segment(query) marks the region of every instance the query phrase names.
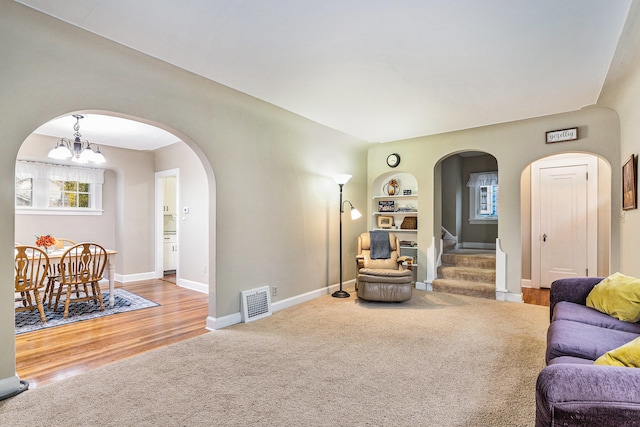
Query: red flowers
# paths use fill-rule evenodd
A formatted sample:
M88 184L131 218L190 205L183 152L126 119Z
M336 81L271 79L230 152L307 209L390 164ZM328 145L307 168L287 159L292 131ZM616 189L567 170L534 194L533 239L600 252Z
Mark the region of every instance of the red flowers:
M46 235L42 236L35 236L37 237L36 242L35 241L36 246L44 246L45 248L56 245L57 242L55 238L50 235Z

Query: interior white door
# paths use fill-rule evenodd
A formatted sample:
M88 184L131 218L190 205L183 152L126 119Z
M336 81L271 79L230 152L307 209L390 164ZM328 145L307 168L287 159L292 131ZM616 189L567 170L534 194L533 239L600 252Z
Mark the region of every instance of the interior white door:
M594 176L590 177L597 174L595 165L583 162L579 164L544 165L535 169L532 184L532 212L534 217L532 223L532 277L542 288L548 288L555 279L578 276L588 276L596 273L597 265L597 187ZM534 191L533 182L537 182L537 187Z

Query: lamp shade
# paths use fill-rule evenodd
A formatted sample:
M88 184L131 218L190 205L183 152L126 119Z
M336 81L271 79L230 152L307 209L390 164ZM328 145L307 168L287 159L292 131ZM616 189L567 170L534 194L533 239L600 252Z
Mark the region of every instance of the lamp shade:
M351 207L351 219L354 220L355 220L361 217L362 216L360 212L354 207Z
M338 174L333 177L336 183L340 185L344 185L345 184L349 181L352 176L353 175L345 174Z
M48 157L55 159L67 159L73 156L70 150L61 142L54 148L49 152Z

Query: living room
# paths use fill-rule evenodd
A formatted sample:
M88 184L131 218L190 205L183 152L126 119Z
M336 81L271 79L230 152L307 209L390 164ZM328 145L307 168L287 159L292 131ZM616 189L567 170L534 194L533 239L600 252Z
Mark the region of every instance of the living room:
M343 189L347 198L358 208L370 206L372 180L391 171L385 161L390 152L401 154L400 169L416 177L419 187L419 248L425 248L417 263L421 282L429 276L427 249L438 245L439 227L436 186L440 162L451 154L468 150L488 152L497 159L500 177L500 202L499 243L506 256L504 297L508 300L518 300L522 283L521 173L535 160L563 152L591 153L611 165L610 260L604 275L617 271L639 276L640 268L635 259L640 244L633 237L640 224L637 211L621 211L621 168L624 160L640 150L636 119L640 106L640 76L637 52L639 7L633 3L602 90L593 106L503 123L377 144L345 134L80 29L12 1L3 0L0 30L3 56L9 65L0 71L4 90L1 127L4 137L1 173L3 183L13 182L16 156L25 139L39 126L55 117L81 110L109 112L143 120L174 133L192 149L203 165L209 190L208 216L209 314L209 328L215 329L238 322L241 291L265 284L279 287L278 302L327 291L338 283L338 189L331 176L345 172L354 176ZM0 364L0 389L16 386L13 332L8 288L0 296L2 318ZM370 228L366 214L363 219L344 224L344 275L349 281L355 277L355 242L359 234ZM545 145L545 132L578 127L579 140ZM11 185L2 192L1 214L6 218L14 218L14 193ZM1 241L5 256L0 258L0 272L11 282L10 238ZM0 224L4 236L14 236L14 220ZM82 67L75 67L69 58L82 58Z

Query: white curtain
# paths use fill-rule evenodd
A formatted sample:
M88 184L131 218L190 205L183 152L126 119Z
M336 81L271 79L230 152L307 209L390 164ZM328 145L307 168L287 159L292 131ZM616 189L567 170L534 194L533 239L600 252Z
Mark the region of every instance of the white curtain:
M58 165L45 163L24 161L16 161L16 179L23 179L31 177L37 179L44 179L66 181L73 181L94 184L104 184L104 169L98 169L82 167Z
M498 186L498 172L496 171L494 172L471 173L469 179L467 183L467 187L473 187L494 185Z

